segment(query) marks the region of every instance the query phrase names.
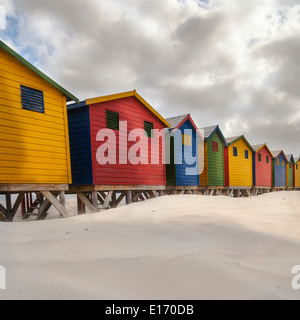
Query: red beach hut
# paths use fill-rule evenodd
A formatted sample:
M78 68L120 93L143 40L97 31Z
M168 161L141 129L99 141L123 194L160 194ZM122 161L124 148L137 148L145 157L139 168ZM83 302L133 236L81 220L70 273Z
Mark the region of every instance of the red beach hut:
M266 144L260 144L262 145L257 145L253 146L254 151L253 156L253 183L254 187L259 188L263 187L264 188L271 188L272 186L272 163L273 155Z

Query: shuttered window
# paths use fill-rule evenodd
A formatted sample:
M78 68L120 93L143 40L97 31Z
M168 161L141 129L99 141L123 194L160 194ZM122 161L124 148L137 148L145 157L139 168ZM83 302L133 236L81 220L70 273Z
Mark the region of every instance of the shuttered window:
M115 130L119 130L119 115L118 113L107 110L106 111L106 116L107 128L110 129Z
M186 146L191 146L192 144L192 137L190 135L182 134L182 144Z
M266 163L269 164L269 156L266 156Z
M233 147L233 156L237 157L238 155L237 148L235 147Z
M290 162L289 167L292 168L292 164Z
M296 166L296 170L298 170L298 163Z
M20 86L21 90L21 99L22 109L24 109L36 112L43 113L45 112L44 107L44 100L43 91L42 91L28 87L22 85Z
M284 160L282 160L282 166L284 166Z
M258 153L258 161L261 162L261 155L262 154Z
M218 144L218 142L213 141L212 144L212 151L217 152L219 151Z
M245 159L249 159L249 154L248 150L245 150Z
M279 159L277 159L277 166L279 166Z
M152 133L153 127L153 123L145 121L144 122L144 128L145 134L148 138L152 138L153 136L153 131Z

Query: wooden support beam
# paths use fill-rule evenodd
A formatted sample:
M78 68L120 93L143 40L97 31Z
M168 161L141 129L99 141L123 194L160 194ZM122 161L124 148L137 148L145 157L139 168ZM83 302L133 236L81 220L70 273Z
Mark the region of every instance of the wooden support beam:
M147 192L149 191L145 191L142 193L143 197L147 200L152 198L151 197L149 193Z
M82 215L84 212L83 207L83 203L79 197L78 196L77 194L77 209L78 215Z
M41 192L52 204L59 212L63 217L66 217L67 215L66 209L65 208L58 200L50 191L41 191Z
M20 192L16 200L11 212L12 219L13 219L23 199L25 194L25 192Z
M84 204L87 208L89 210L94 213L97 213L98 211L93 205L90 201L83 193L80 192L78 193L77 194L79 198Z
M126 194L126 202L127 204L131 204L133 202L132 195L132 191L127 191Z
M6 208L2 205L0 203L0 211L7 219L7 212Z
M127 193L126 191L123 191L120 195L116 201L116 208L125 197Z
M109 191L105 198L103 206L104 209L109 209L109 204L111 200L112 195L114 191Z
M38 212L37 220L45 220L48 214L49 209L51 208L52 204L46 197L45 199L41 204L39 209Z
M156 190L149 190L149 193L152 198L155 198L159 196ZM162 192L164 191L161 191L158 193Z
M139 198L141 196L142 192L136 192L133 198L132 199L133 202L136 202Z
M98 191L97 193L98 201L103 205L104 204L104 200L102 196Z
M99 211L98 202L98 192L96 191L92 191L92 203L94 208L97 212Z
M65 197L65 191L60 191L59 193L60 203L63 204L61 205L65 207L65 202L66 204Z
M111 196L111 200L110 205L111 208L116 208L116 203L117 199L116 196L116 192L113 192Z

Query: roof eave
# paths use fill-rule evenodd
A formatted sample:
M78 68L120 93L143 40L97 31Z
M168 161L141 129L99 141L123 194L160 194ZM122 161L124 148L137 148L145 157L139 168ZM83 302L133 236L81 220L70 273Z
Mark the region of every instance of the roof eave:
M147 109L148 109L163 123L164 123L167 128L171 128L171 126L168 121L161 116L151 105L138 94L136 90L132 90L134 91L131 91L115 94L88 99L86 99L86 105L88 105L105 102L108 101L119 99L130 97L136 97L141 103L145 105Z
M0 48L1 48L19 61L38 75L61 92L67 97L67 101L73 101L77 103L79 102L79 99L77 98L46 75L17 53L3 42L0 39Z
M228 146L227 142L218 124L212 133L211 133L209 137L205 138L205 140L209 140L212 136L214 133L218 131L220 134L223 140L225 146Z

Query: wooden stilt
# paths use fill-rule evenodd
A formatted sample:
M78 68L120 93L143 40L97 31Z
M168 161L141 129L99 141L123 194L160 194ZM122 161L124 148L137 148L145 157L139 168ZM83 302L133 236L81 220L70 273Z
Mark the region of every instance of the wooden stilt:
M126 194L126 200L127 204L131 204L133 201L132 195L132 191L127 191Z
M97 191L93 191L92 194L92 200L93 206L97 213L99 211L98 204L98 193Z
M82 202L78 195L77 196L77 209L78 215L82 215L84 213L83 210Z
M89 210L94 213L98 212L98 211L93 205L90 201L84 194L79 192L77 195L87 208Z

